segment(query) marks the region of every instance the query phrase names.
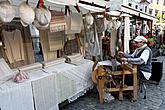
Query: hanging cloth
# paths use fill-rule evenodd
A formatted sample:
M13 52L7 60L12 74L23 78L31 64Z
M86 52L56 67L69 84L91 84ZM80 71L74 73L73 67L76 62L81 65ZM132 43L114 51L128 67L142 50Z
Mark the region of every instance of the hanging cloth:
M52 18L51 16L50 27L50 32L55 32L64 31L66 26L65 17L64 18L64 13L61 11L52 10L51 12L50 10L51 14Z
M97 30L95 22L94 22L93 26L94 30L94 42L92 43L91 44L89 48L90 48L90 52L91 56L96 56L100 55L100 48L98 36Z
M83 28L83 19L81 14L79 13L71 13L68 17L66 14L65 18L66 22L66 29L65 33L68 34L80 33Z
M125 53L129 53L130 52L129 47L129 40L131 39L130 36L130 17L126 16L125 18L124 29L124 51Z
M21 33L21 31L17 29L15 30L10 32L3 30L2 31L4 42L5 48L5 52L7 56L9 63L12 63L26 59L24 57L23 41Z

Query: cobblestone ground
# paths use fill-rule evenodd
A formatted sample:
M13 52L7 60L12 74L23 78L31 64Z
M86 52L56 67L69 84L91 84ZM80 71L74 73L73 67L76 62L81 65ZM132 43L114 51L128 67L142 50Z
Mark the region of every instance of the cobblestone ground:
M163 76L159 84L160 85L158 85L148 82L145 83L147 88L147 99L143 99L143 95L139 92L138 93L138 100L135 102L131 102L129 98L126 97L125 96L123 101L120 101L117 99L114 100L109 103L100 104L99 102L98 95L97 93L91 92L90 92L79 98L73 102L67 105L62 108L59 109L62 110L165 110L165 76L164 74ZM164 56L160 57L159 56L159 60L163 61L165 58ZM163 73L165 74L165 63L163 63Z

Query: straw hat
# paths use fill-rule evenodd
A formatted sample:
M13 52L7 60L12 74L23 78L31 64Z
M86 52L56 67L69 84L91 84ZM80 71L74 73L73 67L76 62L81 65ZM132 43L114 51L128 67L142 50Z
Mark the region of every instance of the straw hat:
M37 29L41 30L45 30L49 28L49 24L44 25L40 25L40 23L36 20L34 20L34 25L35 25Z
M1 1L0 4L0 20L3 22L11 22L15 16L16 13L14 8L10 3L9 1Z
M25 2L22 2L19 7L19 15L23 23L22 24L24 23L25 24L29 25L30 23L31 25L34 20L35 16L34 10ZM26 26L25 25L25 27L26 27Z
M51 14L49 10L45 7L41 7L39 8L35 8L35 14L36 20L37 20L39 24L44 26L49 24L51 19Z
M22 20L20 20L21 24L25 27L26 27L29 25L26 23Z
M92 15L90 14L92 13L87 13L85 16L85 18L87 25L92 25L94 21L94 19Z

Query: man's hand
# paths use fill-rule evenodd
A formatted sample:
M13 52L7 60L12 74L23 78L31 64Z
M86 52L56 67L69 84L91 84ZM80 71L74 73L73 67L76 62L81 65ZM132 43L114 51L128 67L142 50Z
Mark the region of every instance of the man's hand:
M126 62L127 62L127 58L121 58L121 61Z
M128 64L128 62L127 58L121 58L122 63L124 64Z
M124 53L123 51L119 51L118 53L119 57L123 57Z

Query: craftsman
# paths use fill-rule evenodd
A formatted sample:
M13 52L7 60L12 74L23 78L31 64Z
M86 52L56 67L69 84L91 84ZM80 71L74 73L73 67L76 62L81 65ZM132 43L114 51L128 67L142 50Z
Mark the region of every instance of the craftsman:
M145 77L148 81L151 75L151 71L152 65L151 66L152 56L152 52L150 48L148 47L146 43L147 43L147 39L143 36L138 36L134 39L135 43L136 47L137 47L135 51L131 54L128 54L121 51L119 51L119 56L123 57L120 59L125 62L127 62L131 64L137 64L138 66L137 68L138 78L140 78L140 79L144 77L144 79Z

